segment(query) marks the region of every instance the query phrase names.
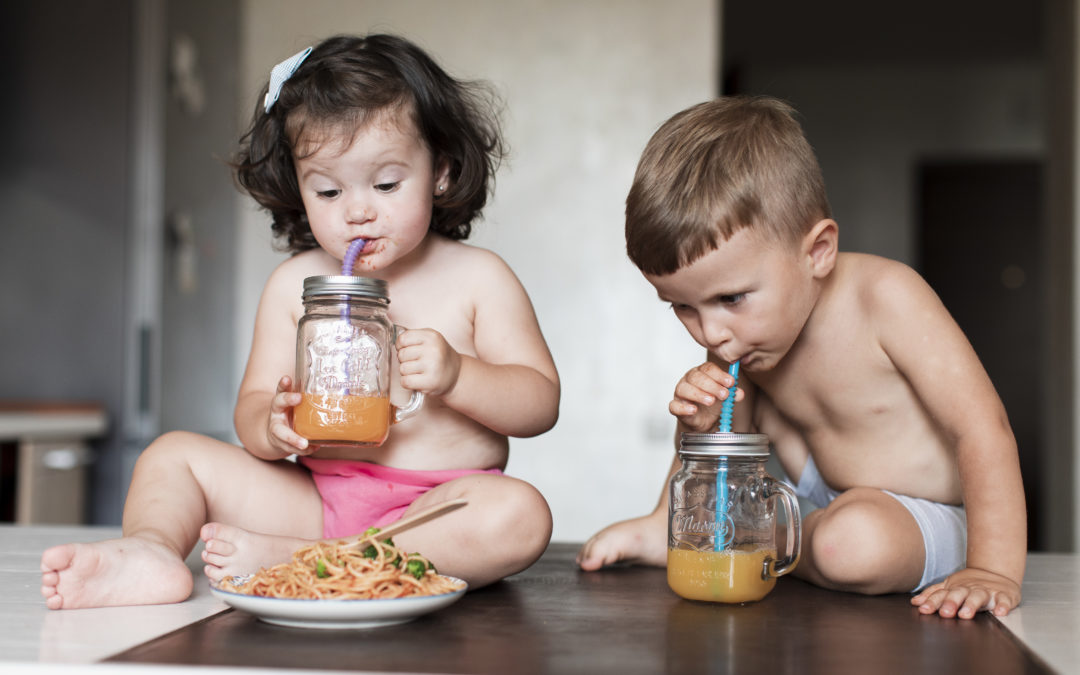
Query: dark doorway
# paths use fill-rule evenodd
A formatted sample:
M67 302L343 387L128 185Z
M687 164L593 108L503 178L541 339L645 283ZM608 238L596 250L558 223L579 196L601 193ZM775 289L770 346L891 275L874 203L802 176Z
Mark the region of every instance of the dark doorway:
M918 165L916 183L920 242L918 267L970 340L1002 399L1017 440L1028 507L1029 550L1046 550L1041 526L1039 493L1043 464L1044 442L1041 421L1040 350L1044 342L1043 300L1046 296L1041 258L1044 244L1042 165L1037 160L1024 160L928 161Z

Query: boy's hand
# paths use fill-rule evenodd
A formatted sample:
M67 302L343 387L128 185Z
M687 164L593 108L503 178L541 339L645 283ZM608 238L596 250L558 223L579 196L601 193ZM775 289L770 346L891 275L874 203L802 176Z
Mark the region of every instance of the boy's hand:
M667 532L666 513L661 514L655 513L647 516L619 522L607 527L591 537L577 554L576 562L583 570L591 571L620 562L634 563L658 566L666 566L666 542Z
M292 379L285 375L279 381L275 395L271 401L267 432L267 439L272 447L286 456L293 454L306 455L313 451L309 447L308 440L296 433L293 429L290 422L290 411L301 402L302 397L300 393L292 391Z
M687 372L676 386L674 398L669 405L669 410L682 424L689 431L701 433L715 430L721 414L723 401L733 392L729 389L735 385L735 379L716 363L706 362ZM742 390L736 389L734 393L736 402L744 397Z
M927 614L939 613L942 617L951 618L972 619L979 610L991 611L995 616L1004 616L1019 604L1021 599L1021 590L1018 584L1005 576L978 568L965 568L947 577L943 582L931 585L911 599L911 603L919 608L920 613Z
M408 389L430 395L441 396L451 390L457 382L461 367L461 355L449 345L445 338L437 331L430 329L411 329L403 332L397 339L398 355L400 363L401 385Z

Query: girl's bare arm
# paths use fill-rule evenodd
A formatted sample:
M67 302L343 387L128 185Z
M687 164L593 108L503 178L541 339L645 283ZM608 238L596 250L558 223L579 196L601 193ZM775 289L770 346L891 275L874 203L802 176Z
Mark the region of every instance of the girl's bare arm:
M302 308L300 297L301 284L296 273L297 258L293 258L279 266L271 275L261 297L257 312L251 351L240 387L234 415L234 423L240 443L254 456L269 460L281 459L291 454L302 453L307 449L307 441L293 431L290 424L291 408L299 402L300 396L291 380L295 366L296 321Z
M474 340L476 356L460 355L460 370L452 387L441 396L448 406L503 435L518 437L534 436L549 430L557 421L560 395L560 382L554 362L542 334L530 300L517 278L502 261L491 255L485 258L490 269L470 282L475 299Z

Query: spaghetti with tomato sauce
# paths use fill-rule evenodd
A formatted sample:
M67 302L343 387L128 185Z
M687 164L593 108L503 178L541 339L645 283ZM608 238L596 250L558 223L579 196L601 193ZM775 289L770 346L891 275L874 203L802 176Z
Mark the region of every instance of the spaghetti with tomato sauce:
M318 542L295 551L292 561L261 569L248 578L238 577L224 580L218 585L222 590L253 596L288 599L326 599L343 600L388 599L439 595L460 590L465 586L465 582L438 574L431 562L418 553L406 553L394 545L391 539L364 539L379 531L372 527L357 541Z

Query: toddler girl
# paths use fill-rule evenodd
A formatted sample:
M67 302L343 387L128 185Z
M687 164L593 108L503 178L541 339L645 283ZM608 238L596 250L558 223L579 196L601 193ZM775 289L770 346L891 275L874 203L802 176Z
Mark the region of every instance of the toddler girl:
M283 561L309 540L354 535L443 501L464 497L468 506L394 537L402 548L424 553L443 573L463 578L475 588L522 570L538 558L550 539L551 515L544 498L530 484L501 474L508 457L508 437L538 435L555 425L559 399L559 379L526 292L507 265L494 253L461 243L486 202L503 146L490 98L478 84L454 80L415 45L397 36L333 37L277 66L235 162L238 183L272 215L274 235L294 254L272 271L259 302L252 347L234 413L240 447L182 431L157 438L139 457L125 506L122 539L49 548L42 556L42 591L49 608L176 602L189 596L193 581L183 561L201 535L206 575L215 580ZM301 293L305 277L340 274L348 248L360 239L354 273L388 282L391 320L408 328L397 339L401 386L427 395L421 412L394 428L385 444L373 448L313 447L291 428L291 410L301 401L294 382L296 325L303 313Z

